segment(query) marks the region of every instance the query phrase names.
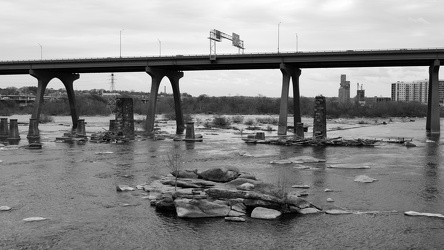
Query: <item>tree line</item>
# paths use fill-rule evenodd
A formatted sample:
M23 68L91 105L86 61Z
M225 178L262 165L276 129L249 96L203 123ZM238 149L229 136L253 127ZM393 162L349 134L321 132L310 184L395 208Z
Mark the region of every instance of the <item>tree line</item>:
M182 95L181 103L184 114L249 114L279 114L280 106L280 98L274 98L262 96L249 97L247 96L232 96L212 97L205 95L201 95L196 97L186 94ZM362 106L356 103L342 104L334 97L330 98L326 97L327 118L379 117L425 117L427 114L427 105L415 102L385 102ZM113 113L112 106L110 106L110 97L102 96L103 90L91 90L89 91L76 91L77 112L81 116L109 115ZM61 98L54 102L45 101L42 108L42 113L48 115L70 115L69 103L67 98ZM148 93L121 91L119 93L121 97L129 97L133 98L133 109L136 114L146 115L148 108L147 99ZM33 109L32 105L26 106L22 106L11 100L2 100L0 103L0 116L8 116L14 114L31 114ZM172 95L168 95L162 94L158 99L156 106L156 113L161 114L169 114L174 113L174 100ZM302 116L313 116L314 112L315 97L300 97L300 107ZM13 87L5 89L0 89L0 94L16 94ZM294 113L293 106L293 100L291 97L288 104L289 114ZM27 89L28 93L36 91L36 88ZM441 116L444 116L444 112L441 111Z

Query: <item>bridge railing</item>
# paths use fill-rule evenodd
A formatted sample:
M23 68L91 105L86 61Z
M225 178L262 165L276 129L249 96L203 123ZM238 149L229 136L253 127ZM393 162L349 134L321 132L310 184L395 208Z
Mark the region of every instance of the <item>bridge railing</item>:
M311 51L300 51L272 52L260 52L240 54L236 53L224 53L218 54L218 56L245 57L253 55L283 55L306 54L311 54L334 53L353 53L358 52L367 53L376 52L397 53L405 51L413 52L416 51L420 52L429 51L440 51L444 52L444 47L438 47L434 48L418 48L384 49L377 49L365 50L361 49L357 50L333 50ZM146 56L112 57L103 57L81 58L67 58L53 59L19 60L8 60L0 61L0 64L17 63L36 63L59 62L77 62L87 60L95 60L99 61L114 60L123 60L121 61L136 59L176 59L184 57L191 58L195 57L197 58L204 57L208 57L208 54L192 54L188 55L176 55L154 56Z

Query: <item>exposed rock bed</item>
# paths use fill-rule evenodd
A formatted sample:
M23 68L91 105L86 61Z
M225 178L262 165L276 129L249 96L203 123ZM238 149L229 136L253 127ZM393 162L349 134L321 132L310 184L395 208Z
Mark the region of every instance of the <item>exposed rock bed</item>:
M274 219L286 213L291 213L308 214L321 212L322 210L299 196L295 193L287 193L278 187L268 184L256 179L253 175L241 172L237 169L232 167L221 167L203 171L199 173L197 170L183 170L171 173L175 176L167 176L144 185L140 185L137 187L151 193L147 197L155 208L159 211L168 211L175 212L179 218L235 217L243 218L241 219L225 219L231 221L243 221L244 217L251 216L252 218L269 219Z

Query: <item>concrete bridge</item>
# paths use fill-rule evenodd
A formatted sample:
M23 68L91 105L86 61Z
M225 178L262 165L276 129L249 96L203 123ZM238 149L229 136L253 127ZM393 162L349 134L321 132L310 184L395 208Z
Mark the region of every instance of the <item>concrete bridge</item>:
M172 85L176 115L177 133L183 133L184 125L180 99L179 81L186 71L221 70L245 70L280 69L282 73L281 98L278 134L282 135L286 134L287 128L288 103L290 79L293 83L294 110L294 124L301 122L300 104L299 77L303 68L339 68L362 67L388 67L421 66L429 67L429 94L426 130L431 133L440 133L439 106L439 71L440 63L444 58L444 49L396 49L392 50L359 50L281 53L241 54L219 55L184 55L153 57L140 57L77 59L18 61L0 61L0 75L7 75L30 74L38 80L38 89L32 119L36 119L38 124L45 89L51 79L56 78L61 80L67 91L73 124L73 130L77 128L78 115L75 106L75 99L73 87L73 82L79 78L81 73L144 72L150 75L152 80L147 119L147 128L149 132L153 131L157 97L160 83L164 77L168 77Z

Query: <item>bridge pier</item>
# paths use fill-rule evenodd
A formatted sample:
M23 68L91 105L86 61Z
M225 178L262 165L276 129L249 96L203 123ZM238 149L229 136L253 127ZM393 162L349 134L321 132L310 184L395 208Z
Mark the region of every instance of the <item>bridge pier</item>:
M155 117L156 111L156 107L158 92L161 81L165 76L169 78L172 86L175 106L176 124L177 125L176 132L178 134L182 134L185 128L181 104L179 85L179 80L183 77L184 73L177 71L172 71L150 67L146 67L146 72L152 77L152 82L149 102L148 105L147 124L146 131L149 133L153 133L154 127Z
M296 131L296 124L301 123L300 98L299 81L299 77L302 71L297 67L281 63L280 67L283 77L281 98L280 107L280 111L278 129L278 135L286 135L287 133L288 102L289 94L290 76L293 83L293 95L294 101L293 105L294 111L294 117L295 133Z
M79 78L80 74L49 71L39 70L29 70L29 74L36 78L38 81L38 86L34 108L32 114L31 119L36 119L37 124L39 123L40 115L44 99L44 93L48 84L53 78L57 78L61 80L64 85L67 92L70 108L73 126L72 127L73 131L77 129L78 120L78 116L76 108L75 94L74 93L73 82ZM31 132L31 126L30 129Z
M440 117L439 94L439 74L440 60L436 59L433 63L429 68L429 82L428 103L426 129L427 132L432 133L436 133L436 134L440 133Z

